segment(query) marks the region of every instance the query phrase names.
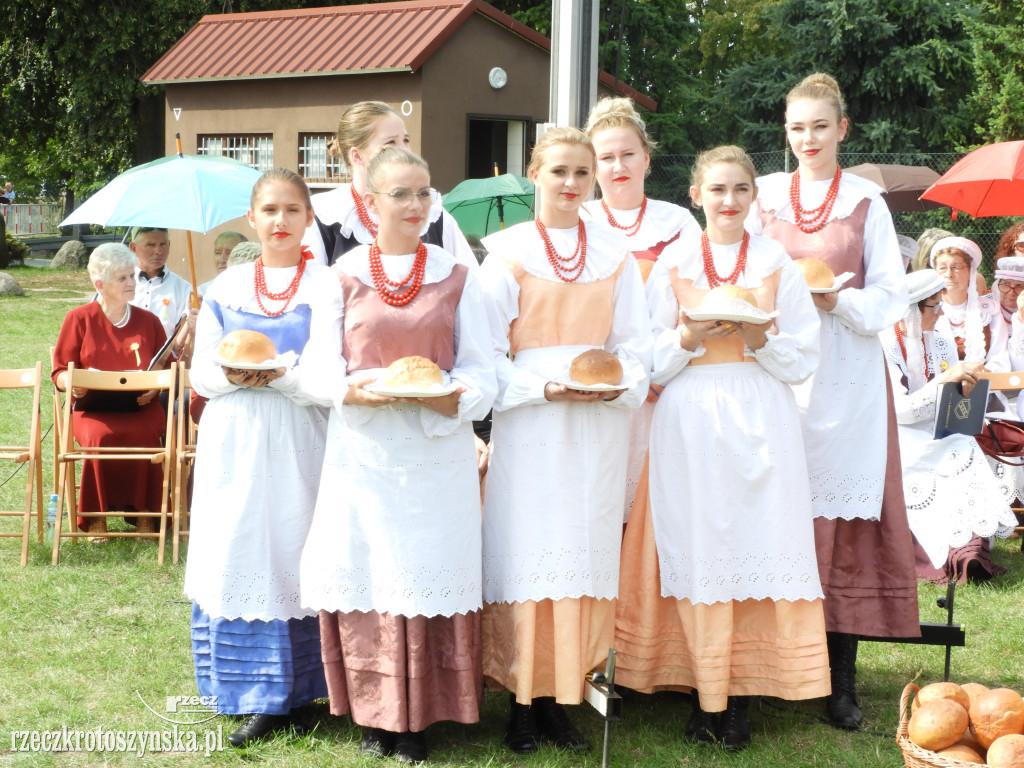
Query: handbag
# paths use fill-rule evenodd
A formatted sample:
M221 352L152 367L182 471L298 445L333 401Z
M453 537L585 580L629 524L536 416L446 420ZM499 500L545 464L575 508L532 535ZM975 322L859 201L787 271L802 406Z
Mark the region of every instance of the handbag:
M987 419L981 434L976 435L976 439L983 452L987 455L1004 464L1011 466L1024 466L1024 425L1020 422L1001 419ZM1019 459L1019 461L1011 461L1007 459Z

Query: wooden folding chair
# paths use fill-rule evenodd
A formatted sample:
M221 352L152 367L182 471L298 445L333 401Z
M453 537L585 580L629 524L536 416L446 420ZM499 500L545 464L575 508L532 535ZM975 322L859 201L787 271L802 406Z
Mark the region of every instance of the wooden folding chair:
M37 538L43 542L43 510L41 432L40 408L42 377L42 362L37 362L34 368L0 370L0 390L32 390L32 405L29 415L28 444L0 445L0 462L9 462L25 466L27 476L24 508L17 510L0 510L0 516L23 517L22 532L0 532L0 537L21 537L22 543L20 565L27 565L33 501L35 495L35 513L37 520ZM16 410L9 405L4 409L11 408L10 412Z
M63 532L60 513L55 528L52 563L58 565L61 538L70 538L75 540L97 534L79 531L75 519L78 515L75 473L75 461L136 460L162 464L163 474L161 510L132 511L129 516L159 518L159 530L152 533L144 532L108 531L103 537L131 537L136 538L155 537L159 539L158 564L163 564L174 452L173 405L168 401L163 447L111 446L82 448L76 443L72 413L72 397L66 394L62 413L60 445L55 470L60 476L58 495L58 511L66 510L68 531ZM155 389L172 395L175 388L176 368L153 371L97 371L76 369L72 362L67 367L66 393L75 388L113 392L142 392ZM125 515L125 511L81 512L83 518L120 517Z
M191 386L188 369L178 363L177 368L176 424L173 499L172 563L178 564L181 539L189 535L190 511L188 501L188 484L196 454L197 425L191 417L189 402Z

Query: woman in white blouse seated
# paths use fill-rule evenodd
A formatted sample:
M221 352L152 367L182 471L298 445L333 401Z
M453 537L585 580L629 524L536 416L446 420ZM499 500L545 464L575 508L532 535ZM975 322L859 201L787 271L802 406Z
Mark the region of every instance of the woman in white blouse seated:
M940 274L945 282L942 298L942 315L935 326L939 331L955 340L957 359L970 363L985 363L993 370L1007 370L1008 362L1005 358L1008 338L1008 331L997 300L989 296L978 296L976 276L983 255L977 244L966 238L953 236L941 239L932 246L929 265Z
M981 363L958 362L956 343L937 329L944 310L940 295L948 281L934 270L924 269L907 275L910 305L902 321L880 333L893 388L908 519L916 541L916 568L918 577L941 581L955 579L962 584L968 577L987 578L1006 569L991 563L988 536L1009 536L1016 521L979 446L971 437L955 434L935 441L932 436L936 400L941 384L958 381L966 394L972 389L984 367Z

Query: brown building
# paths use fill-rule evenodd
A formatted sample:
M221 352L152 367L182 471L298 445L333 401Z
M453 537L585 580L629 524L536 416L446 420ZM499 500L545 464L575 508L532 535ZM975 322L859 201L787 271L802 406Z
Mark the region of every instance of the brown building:
M212 15L205 16L142 76L143 83L166 86L166 153L173 154L175 133L180 133L185 153L229 155L262 170L282 165L300 173L314 190L347 181L342 166L327 158L326 147L344 107L361 100L379 100L394 106L404 117L413 148L430 161L433 185L445 192L463 179L491 175L496 163L500 171L523 174L537 124L548 116L550 41L481 0L414 0L301 10ZM204 236L194 236L200 281L213 276L212 243L217 232L234 228L249 234L245 222L237 220ZM175 236L171 268L183 274L181 238ZM620 83L619 89L650 110L656 106L652 101ZM612 77L601 73L602 92L611 92Z

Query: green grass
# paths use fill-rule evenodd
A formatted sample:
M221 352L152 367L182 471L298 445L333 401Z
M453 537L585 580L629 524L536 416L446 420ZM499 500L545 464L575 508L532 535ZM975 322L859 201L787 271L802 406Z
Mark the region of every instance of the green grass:
M0 765L32 766L215 765L293 767L387 765L358 756L359 731L348 718L331 717L322 701L305 708L313 729L307 736L278 736L244 752L228 749L210 756L183 754L134 755L117 752L35 754L11 752L11 734L22 730L103 729L158 731L166 724L145 708L140 698L161 713L166 696L196 694L189 639L190 608L182 593L184 565L175 566L157 567L154 542L117 539L102 545L74 542L63 547L61 566L50 567L48 551L33 542L28 568L18 567L20 541L4 537L0 547ZM894 739L900 693L907 682L929 683L942 678L943 649L923 646L861 643L858 684L866 729L856 733L840 732L823 723L821 701L791 703L763 699L752 708L754 745L739 756L687 745L680 738L690 711L687 698L678 694L630 695L624 703L624 719L612 728L611 765L680 768L685 766L898 768L903 761ZM989 584L958 587L956 619L968 628L968 648L953 650L953 679L1024 689L1024 671L1021 667L1021 598L1024 593L1024 559L1017 540L997 542L994 559L1011 570ZM26 289L26 297L0 298L0 367L25 367L40 358L48 372L48 349L71 302L56 299L88 297L89 285L83 274L24 267L11 270ZM477 726L440 724L427 730L432 764L440 766L516 766L536 768L601 765L602 721L585 706L571 714L596 748L580 757L545 747L534 757L514 757L500 744L507 707L505 695L491 693ZM923 583L919 589L922 621L944 622L946 613L935 604L945 589ZM0 395L0 442L22 432L9 393ZM6 510L21 504L25 480L20 473L0 488L0 504ZM225 736L236 726L233 718L219 717L190 729L204 734L221 726ZM50 485L50 442L46 442L44 484ZM49 390L44 393L43 426L50 426ZM4 517L0 530L18 531L19 520ZM12 469L0 464L0 483L10 476Z

